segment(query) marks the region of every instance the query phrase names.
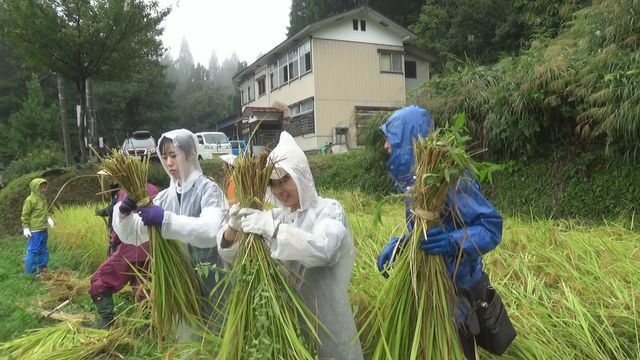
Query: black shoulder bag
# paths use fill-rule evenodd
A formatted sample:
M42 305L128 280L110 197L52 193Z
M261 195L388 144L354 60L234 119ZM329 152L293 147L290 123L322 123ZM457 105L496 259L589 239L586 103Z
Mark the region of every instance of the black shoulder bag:
M501 298L494 287L490 283L488 275L483 272L481 280L466 294L471 303L478 321L479 332L475 337L477 345L489 352L496 355L502 355L513 341L517 335L505 308Z

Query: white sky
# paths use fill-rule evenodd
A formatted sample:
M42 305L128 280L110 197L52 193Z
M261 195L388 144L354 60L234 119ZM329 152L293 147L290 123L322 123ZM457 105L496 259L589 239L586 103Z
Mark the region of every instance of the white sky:
M183 37L187 40L195 63L200 63L207 68L211 54L214 49L220 64L235 51L241 61L246 60L249 64L256 60L258 55L266 53L286 38L286 28L289 23L289 16L291 0L159 0L159 5L164 8L170 6L173 10L163 23L165 29L162 38L163 43L174 59L178 57Z

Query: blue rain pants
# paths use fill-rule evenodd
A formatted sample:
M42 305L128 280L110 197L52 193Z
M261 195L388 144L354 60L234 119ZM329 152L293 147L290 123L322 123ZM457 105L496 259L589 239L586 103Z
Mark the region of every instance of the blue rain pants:
M25 259L25 274L35 275L37 270L40 270L47 267L49 256L47 248L48 233L46 229L41 231L34 231L28 240L27 245L27 251Z

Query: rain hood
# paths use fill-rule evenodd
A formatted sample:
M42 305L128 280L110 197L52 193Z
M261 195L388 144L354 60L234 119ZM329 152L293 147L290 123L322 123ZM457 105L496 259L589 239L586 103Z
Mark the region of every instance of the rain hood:
M384 124L380 127L391 147L392 153L387 163L387 167L396 185L400 191L405 192L406 188L413 185L413 169L414 163L413 144L413 140L420 136L425 137L433 130L433 122L427 110L417 106L411 105L394 112Z
M289 133L285 131L281 133L280 139L278 144L269 155L269 160L275 164L275 172L281 169L287 172L291 177L296 185L300 201L300 211L306 210L314 206L318 199L318 195L308 161L304 153ZM270 200L280 207L285 207L268 190L267 192Z
M203 173L197 158L197 138L191 131L184 129L176 129L163 134L159 140L156 153L160 154L161 162L165 171L170 178L170 188L176 188L180 193L190 188L194 181L200 177ZM176 154L177 165L179 172L179 178L175 178L169 171L165 158L166 155L161 147L165 138L171 140Z

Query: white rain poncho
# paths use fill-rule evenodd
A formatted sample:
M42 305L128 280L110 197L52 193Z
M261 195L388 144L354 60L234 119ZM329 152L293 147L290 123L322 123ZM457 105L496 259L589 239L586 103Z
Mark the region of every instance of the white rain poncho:
M219 268L223 266L218 254L216 243L216 235L220 228L227 211L227 204L223 193L217 184L204 176L197 160L197 152L196 148L197 140L194 134L184 129L169 131L162 135L158 143L157 153L162 154L162 146L165 138L171 140L174 146L179 173L179 178L170 172L165 159L161 159L162 164L170 179L170 186L159 193L153 200L154 204L159 206L165 211L161 229L161 233L164 239L178 240L188 245L188 251L194 266L200 264L214 265ZM122 242L130 244L139 245L149 240L148 230L137 213L133 212L128 216L114 216L113 227ZM215 272L209 272L209 276L204 281L207 296L215 285ZM119 202L114 209L114 214L119 214Z
M264 239L270 246L272 258L278 260L294 275L289 277L308 307L313 311L329 332L320 329L320 338L321 344L318 355L320 359L362 359L363 355L348 294L348 290L355 258L355 253L347 217L340 203L335 200L322 198L317 195L313 178L306 157L289 133L282 132L278 146L270 153L270 159L291 176L296 185L300 200L300 209L293 212L274 199L279 208L271 210L274 220L280 224L275 239ZM232 263L238 248L238 243L227 249L219 249L220 255L226 263ZM218 235L220 244L224 229Z

